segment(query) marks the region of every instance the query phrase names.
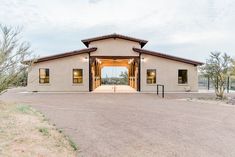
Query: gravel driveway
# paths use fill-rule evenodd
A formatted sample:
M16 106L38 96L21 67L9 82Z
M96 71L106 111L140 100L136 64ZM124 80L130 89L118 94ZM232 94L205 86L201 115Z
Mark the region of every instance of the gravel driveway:
M105 156L124 157L128 156L139 157L157 156L164 157L235 157L235 106L194 102L170 99L162 99L153 94L121 94L83 93L72 93L68 94L58 93L57 94L43 93L26 94L10 92L0 97L0 99L8 101L14 101L31 104L36 108L41 111L54 123L65 131L77 143L80 150L80 156L93 157Z

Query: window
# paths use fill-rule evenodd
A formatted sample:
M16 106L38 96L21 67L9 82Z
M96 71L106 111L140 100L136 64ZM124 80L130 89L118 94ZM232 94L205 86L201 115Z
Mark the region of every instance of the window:
M49 69L44 68L40 68L42 69L39 69L39 82L40 84L44 84L49 83Z
M156 70L154 69L147 69L147 84L156 84Z
M75 84L79 84L83 83L83 70L81 69L73 69L73 83Z
M188 83L188 79L187 70L178 70L178 84L187 84Z

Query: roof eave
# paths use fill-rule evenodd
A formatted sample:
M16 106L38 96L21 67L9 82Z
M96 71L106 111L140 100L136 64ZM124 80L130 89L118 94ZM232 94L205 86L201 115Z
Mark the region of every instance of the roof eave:
M88 48L90 43L91 42L89 42L85 40L81 40L84 45Z
M204 64L205 63L200 62L187 59L178 57L165 54L157 52L146 50L141 49L137 48L133 48L134 51L136 52L150 55L163 58L172 60L185 63L190 64L196 66L200 66Z
M114 34L116 33L108 35L98 37L90 38L81 40L86 47L89 47L90 42L99 41L99 40L103 40L111 38L115 38L113 39L117 38L131 41L136 42L137 42L141 45L141 49L142 48L146 45L148 41L146 40L135 38L131 37L118 34Z
M146 45L148 41L147 42L143 43L145 42L140 43L142 49L145 45Z
M72 51L64 53L53 55L45 57L37 58L39 59L29 60L23 61L20 63L27 65L28 65L28 64L33 62L34 63L44 62L46 61L58 59L72 56L81 54L86 53L88 53L96 51L98 49L95 47L90 48L84 49Z

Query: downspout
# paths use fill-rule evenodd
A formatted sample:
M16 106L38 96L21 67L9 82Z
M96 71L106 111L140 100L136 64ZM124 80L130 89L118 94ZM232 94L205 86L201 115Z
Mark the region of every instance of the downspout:
M93 91L92 90L92 80L91 67L91 63L90 52L88 53L89 55L89 92Z
M138 77L138 86L139 84L138 90L140 93L141 89L141 53L139 53L139 62L138 75L139 79Z

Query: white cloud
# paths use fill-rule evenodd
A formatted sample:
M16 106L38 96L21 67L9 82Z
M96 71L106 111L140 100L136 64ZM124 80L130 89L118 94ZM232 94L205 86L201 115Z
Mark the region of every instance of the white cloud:
M235 31L235 5L232 0L164 0L148 0L144 1L128 0L52 0L42 0L38 1L26 0L22 1L18 0L1 0L0 11L0 23L14 26L19 25L25 27L24 32L27 39L31 41L36 53L43 55L61 51L81 48L83 45L79 42L83 38L115 32L142 38L149 40L149 44L145 47L150 49L167 52L176 55L200 60L204 60L210 51L216 50L229 52L233 56L235 52L235 45L233 44Z

